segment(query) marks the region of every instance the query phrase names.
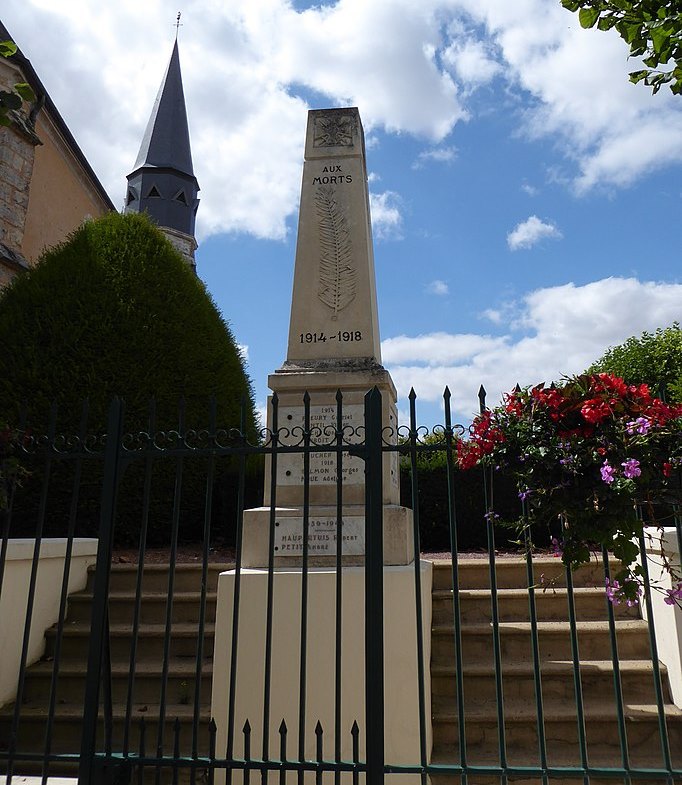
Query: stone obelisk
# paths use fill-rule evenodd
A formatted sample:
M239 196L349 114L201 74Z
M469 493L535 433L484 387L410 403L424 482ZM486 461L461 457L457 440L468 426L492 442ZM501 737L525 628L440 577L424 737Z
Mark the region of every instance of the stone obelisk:
M365 394L376 385L382 393L382 426L396 438L396 390L381 362L363 133L357 109L334 109L309 112L287 361L267 380L279 404L268 403L268 426L282 443L297 446L292 452L277 450L275 471L266 461L264 507L244 511L241 569L220 573L218 584L211 712L217 723L216 749L227 749L229 711L233 705L235 729L249 725L249 748L237 733L234 752L238 759L261 749L277 750L282 739L280 721L286 721L288 743L312 761L318 753L318 728L324 728L326 738L338 733L343 761L357 753L350 729L356 720L361 727L359 757L365 760L365 510L364 461L342 452L341 523L338 514L338 452L326 449L338 432L339 391L344 442L363 441ZM417 667L416 593L411 511L399 505L398 453L386 452L383 467L384 612L385 760L406 765L420 759L420 711L430 718L430 683ZM431 564L420 562L423 662L430 662ZM309 396L310 441L324 446L310 453L307 479L301 451L307 392ZM305 723L299 708L303 643L297 631L307 630L305 649ZM341 679L343 699L339 726L335 711L337 677ZM307 570L302 568L304 518L308 524ZM419 775L402 775L406 785L419 785ZM282 774L273 770L266 775L268 783L278 782ZM339 552L343 565L342 578L335 569ZM224 783L225 771L216 771L216 784ZM231 778L239 785L242 773L234 771ZM305 782L313 783L314 772L305 772ZM425 742L430 750L429 725Z
M318 435L312 441L330 440L337 423L337 390L342 393L342 424L349 441L359 441L364 425L364 395L376 385L382 393L383 427L395 435L397 427L396 391L388 372L381 365L376 290L364 140L358 109L354 108L309 111L308 118L287 358L282 367L268 378L269 387L278 396L277 427L281 441L288 444L301 443L304 420L304 394L310 395L310 423ZM304 490L303 454L277 455L276 488L272 489L267 465L264 507L245 512L244 565L264 567L267 562L269 513L273 502L277 510L275 556L279 564L294 564L301 558ZM312 564L323 564L336 554L337 516L337 456L332 451L311 454L309 477L309 554ZM390 564L404 564L412 561L410 511L399 506L399 475L397 453L386 454L383 469L385 561ZM342 470L343 490L343 554L345 563L358 563L364 555L364 462L344 453ZM268 429L274 429L272 398L268 399Z

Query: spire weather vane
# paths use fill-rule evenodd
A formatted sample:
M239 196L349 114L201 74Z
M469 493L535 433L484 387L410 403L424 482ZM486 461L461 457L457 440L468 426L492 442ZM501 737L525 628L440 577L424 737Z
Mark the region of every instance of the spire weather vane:
M179 31L179 27L182 26L181 21L180 23L181 15L181 11L178 11L175 23L176 31L176 42L178 39Z

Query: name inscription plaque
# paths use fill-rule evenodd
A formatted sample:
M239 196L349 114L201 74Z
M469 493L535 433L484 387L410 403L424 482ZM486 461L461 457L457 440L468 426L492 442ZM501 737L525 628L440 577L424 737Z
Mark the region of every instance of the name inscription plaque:
M337 410L335 405L310 406L310 425L312 430L311 445L335 443L337 423ZM310 485L325 485L336 484L338 460L336 451L310 452L310 468L309 479ZM302 486L304 482L304 453L291 453L278 455L277 476L278 485ZM279 407L279 424L288 430L289 434L281 434L281 441L285 444L298 444L303 442L304 407ZM342 425L344 429L343 444L360 443L364 437L364 407L360 405L348 405L342 409ZM360 458L349 456L345 450L342 454L342 481L344 485L360 485L364 483L364 461Z
M337 556L337 519L333 517L311 517L308 522L308 555L313 556ZM299 556L303 555L303 517L283 517L276 520L275 528L274 552L276 557ZM350 556L365 555L364 516L344 516L341 523L342 541L342 554Z

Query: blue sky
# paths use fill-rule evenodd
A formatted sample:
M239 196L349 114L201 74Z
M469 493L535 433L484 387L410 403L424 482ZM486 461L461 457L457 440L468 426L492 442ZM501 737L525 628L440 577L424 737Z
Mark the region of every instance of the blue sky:
M268 376L285 360L306 109L357 104L365 125L383 358L398 387L402 413L412 384L419 395L419 419L428 426L441 420L438 403L445 383L452 388L458 417L465 420L476 407L476 391L482 382L495 402L503 390L579 372L608 347L644 330L668 325L682 316L681 230L682 98L628 84L627 46L615 34L580 30L576 18L553 0L345 0L324 5L273 0L216 2L194 0L183 7L180 50L196 172L200 186L198 271L246 353L259 407L265 404ZM29 58L115 203L119 205L172 46L176 8L162 2L123 2L103 8L86 0L56 4L43 0L5 0L1 18Z

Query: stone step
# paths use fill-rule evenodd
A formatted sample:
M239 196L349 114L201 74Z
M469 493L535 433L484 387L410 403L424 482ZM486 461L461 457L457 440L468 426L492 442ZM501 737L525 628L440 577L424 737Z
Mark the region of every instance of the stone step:
M603 587L583 587L574 589L573 595L576 618L580 620L602 620L606 617L608 601ZM491 602L491 594L489 589L459 589L460 619L466 623L490 621L492 617ZM530 621L528 588L498 589L497 594L498 617L500 621ZM536 617L539 621L564 620L569 618L568 603L568 591L564 588L535 592ZM433 623L442 623L453 620L453 589L439 589L433 591ZM622 604L614 607L617 618L639 618L639 607Z
M528 588L525 558L517 556L500 556L495 563L495 572L498 589L517 588ZM467 589L490 589L489 563L487 557L475 558L465 556L458 559L459 587ZM561 588L566 586L565 567L560 559L546 556L533 557L533 584L539 587L549 588L553 586ZM574 587L604 587L604 570L602 561L594 559L574 572L572 576ZM435 590L452 588L452 565L450 560L434 560L433 565L433 586ZM611 570L617 570L619 562L612 561Z
M57 706L51 724L52 740L51 749L52 753L70 753L79 751L82 731L82 706L75 704L62 704ZM48 718L45 705L25 702L21 708L21 715L17 737L17 749L23 752L43 752ZM167 703L163 726L163 743L166 753L172 752L174 743L174 724L177 717L180 727L180 754L190 754L192 747L192 727L194 712L192 705ZM139 752L141 727L140 722L144 716L145 734L145 749L151 752L156 750L160 714L158 706L137 703L131 706L129 748L131 752ZM126 714L124 705L114 703L112 715L112 749L122 749ZM200 754L207 754L209 747L209 708L202 708L198 720ZM8 749L12 715L12 706L0 708L0 749ZM102 750L104 742L103 722L101 716L98 725L98 748Z
M174 578L174 592L197 592L201 590L202 572L202 563L181 563L175 565ZM167 593L169 580L169 564L144 564L142 588L144 592L159 593ZM110 592L125 591L135 591L138 569L138 564L112 564L110 575ZM208 564L207 579L207 589L211 592L217 592L217 584L219 573L234 569L234 563L216 563ZM86 591L92 593L94 584L95 566L89 568Z
M176 659L169 660L166 699L171 703L181 705L193 705L196 679L196 667L193 659ZM134 672L133 687L133 699L135 703L155 704L159 703L163 671L162 662L137 662ZM56 700L58 704L81 704L84 698L86 678L86 662L63 665L59 668L56 687ZM26 702L48 706L52 687L53 663L44 661L35 664L29 671L25 684L23 696ZM112 668L112 699L114 703L126 704L130 671L125 663L113 663ZM211 694L212 660L202 659L200 700L203 705L210 705Z
M73 660L84 661L87 655L90 632L89 623L79 622L71 624L68 621L63 630L60 665ZM165 624L144 624L139 627L137 645L137 661L141 662L146 660L161 661L164 646ZM172 625L170 637L170 658L195 658L197 650L198 625L194 623L178 623ZM131 624L110 624L110 645L112 662L128 662L130 657L131 641ZM214 632L214 624L206 623L204 630L204 657L212 657ZM46 631L46 657L53 657L57 630L53 627Z
M509 776L507 782L517 785L580 785L585 782L579 755L570 745L563 748L557 745L549 765L560 769L559 772L550 771L549 779L545 781L540 776L532 777L527 774L515 774ZM588 762L590 766L610 769L622 767L620 748L592 745ZM471 761L467 755L467 765L471 767L481 766L500 767L499 753L484 754L476 748L470 748L475 757ZM539 754L533 749L534 759L529 758L527 750L519 750L508 746L508 765L521 765L513 761L528 760L524 765L540 768ZM436 766L461 766L458 750L454 748L449 748L443 752L432 756L431 765ZM469 773L467 779L468 785L500 785L504 782L499 775L478 773L474 771ZM431 773L429 776L431 785L460 785L460 774L447 774ZM639 785L668 785L670 779L663 774L657 777L639 774L635 780L634 776L630 781ZM638 756L640 770L662 769L660 756ZM626 782L625 777L616 777L612 776L589 776L589 785L609 785ZM560 767L575 769L572 777L565 771L561 771Z
M660 741L658 712L655 705L627 704L624 710L629 754L632 765L642 765L657 761L659 766L663 761ZM544 705L544 726L548 759L551 766L572 760L574 765L580 761L576 712L560 701L547 701ZM519 703L505 713L505 732L509 763L513 765L534 765L538 759L538 741L535 702ZM497 712L493 708L468 709L465 718L467 757L470 764L489 761L499 755L499 742ZM600 751L610 750L610 754L601 759L604 764L610 759L612 765L620 759L612 754L620 749L617 717L610 707L593 704L585 708L585 724L589 759L593 765L600 761ZM442 758L445 750L450 750L455 761L458 756L458 716L456 712L434 711L433 734L434 747ZM682 710L668 704L665 708L665 717L674 766L682 765Z
M531 624L527 622L505 622L499 624L500 647L503 660L525 662L532 660L531 635ZM542 660L571 660L570 627L568 622L537 622L540 656ZM462 624L462 654L464 663L493 663L493 641L491 624ZM645 621L628 619L617 623L617 637L619 657L626 659L646 659L650 657L648 629ZM610 652L609 626L607 621L581 621L576 623L581 661L601 660L606 652ZM451 664L455 662L454 629L453 624L439 624L432 627L432 662L439 664Z
M172 622L199 622L201 607L201 593L192 591L174 591L172 607ZM134 591L117 590L109 595L109 618L111 623L133 623L136 601L136 595ZM140 601L140 623L152 623L165 620L167 609L168 594L159 592L155 593L144 591ZM68 622L90 622L93 596L88 592L80 592L70 595L68 603ZM205 613L205 622L214 622L217 596L215 591L206 594Z
M622 695L625 701L637 704L647 704L656 702L652 664L646 660L620 660L619 665ZM544 699L560 699L572 704L575 700L574 670L572 660L543 661L541 668L542 695ZM582 696L609 702L614 702L613 663L609 660L584 661L580 662ZM465 706L484 703L496 705L496 687L493 669L484 662L467 665L463 672L463 683ZM521 700L532 701L535 693L534 674L531 662L504 662L502 670L502 685L505 704ZM438 665L433 663L431 670L433 700L449 700L453 708L457 689L455 664ZM671 698L665 665L660 665L665 700L670 702Z

